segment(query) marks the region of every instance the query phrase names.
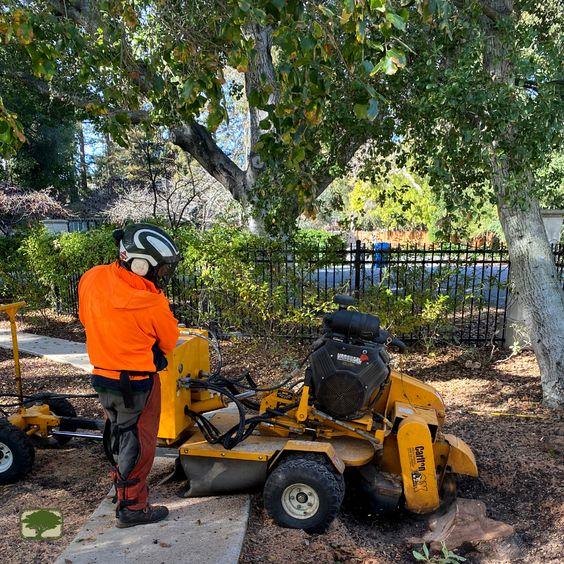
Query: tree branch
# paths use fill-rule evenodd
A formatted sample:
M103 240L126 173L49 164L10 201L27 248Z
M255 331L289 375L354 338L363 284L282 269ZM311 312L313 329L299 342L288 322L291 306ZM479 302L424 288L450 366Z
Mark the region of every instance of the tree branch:
M252 24L249 28L249 34L254 40L254 55L249 62L248 70L245 74L245 91L248 100L253 93L269 88L270 92L268 102L275 105L279 102L279 91L272 56L272 29L268 27L263 27L258 24ZM265 131L260 126L260 121L266 117L267 113L249 104L249 130L247 164L247 176L249 184L253 185L264 166L258 155L252 149Z
M337 151L338 153L335 159L336 163L344 166L348 165L356 153L367 140L364 138L358 138L347 142L344 141L339 147ZM315 196L319 197L335 179L336 175L329 172L330 168L327 166L324 173L319 174L317 177L317 183Z
M501 17L509 15L513 12L513 0L486 0L479 2L483 15L493 21L498 21ZM457 8L461 9L465 8L468 4L467 0L454 0L453 3Z
M184 125L171 130L171 141L185 151L191 154L205 170L226 188L238 202L245 202L247 198L245 173L221 150L207 129L198 123L194 123L190 125Z

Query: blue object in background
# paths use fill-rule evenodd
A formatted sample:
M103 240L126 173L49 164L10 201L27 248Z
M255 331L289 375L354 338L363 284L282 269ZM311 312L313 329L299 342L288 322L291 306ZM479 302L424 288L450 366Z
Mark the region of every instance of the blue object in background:
M374 250L373 267L382 267L387 265L389 261L390 255L391 244L387 242L376 242L373 246Z

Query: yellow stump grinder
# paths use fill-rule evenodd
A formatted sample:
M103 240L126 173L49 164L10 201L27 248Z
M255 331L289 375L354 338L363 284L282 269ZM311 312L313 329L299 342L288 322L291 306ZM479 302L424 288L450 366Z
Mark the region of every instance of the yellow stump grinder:
M388 347L405 351L405 344L381 328L378 317L350 309L354 301L347 296L336 296L339 309L324 316L324 333L315 343L301 367L276 386L258 387L248 372L231 379L221 374L221 353L216 339L203 330L183 329L179 343L168 358L168 367L160 373L162 388L162 407L159 431L159 452L177 456L177 469L187 477L186 496L200 496L262 490L266 509L279 525L314 532L324 531L339 511L346 489L374 514L403 510L417 514L434 512L454 496L457 473L477 477L478 471L472 451L461 439L441 431L445 420L445 404L436 389L414 378L391 369ZM103 435L85 432L103 428L103 422L77 417L67 398L55 394L24 397L19 383L17 410L0 422L0 483L17 480L30 470L33 462L33 437L64 442L75 436L101 439ZM214 371L210 366L210 343L220 359Z

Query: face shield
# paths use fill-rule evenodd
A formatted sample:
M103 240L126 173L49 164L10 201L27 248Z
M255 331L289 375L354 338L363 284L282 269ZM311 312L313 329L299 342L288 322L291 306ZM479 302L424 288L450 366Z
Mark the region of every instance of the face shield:
M168 263L159 265L153 269L154 277L155 278L154 283L161 289L166 287L172 278L179 263L181 259L180 257L179 261L172 263Z

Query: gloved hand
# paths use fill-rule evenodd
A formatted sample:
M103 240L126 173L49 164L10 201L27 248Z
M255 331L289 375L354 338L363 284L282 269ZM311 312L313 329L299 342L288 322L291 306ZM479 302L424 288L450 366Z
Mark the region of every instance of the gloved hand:
M166 357L164 353L159 348L156 341L152 348L153 356L153 361L155 365L157 371L164 370L168 366L168 362Z

